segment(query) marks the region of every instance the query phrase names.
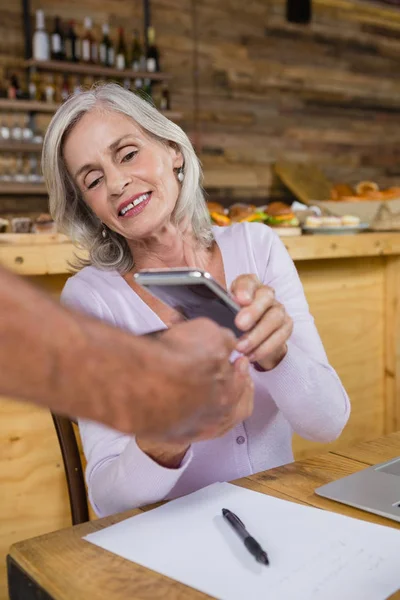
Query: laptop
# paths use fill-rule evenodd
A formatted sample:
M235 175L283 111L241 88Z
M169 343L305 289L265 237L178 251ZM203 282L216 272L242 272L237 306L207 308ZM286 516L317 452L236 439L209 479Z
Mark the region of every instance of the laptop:
M315 489L317 495L373 513L400 522L400 456L389 461L375 465Z

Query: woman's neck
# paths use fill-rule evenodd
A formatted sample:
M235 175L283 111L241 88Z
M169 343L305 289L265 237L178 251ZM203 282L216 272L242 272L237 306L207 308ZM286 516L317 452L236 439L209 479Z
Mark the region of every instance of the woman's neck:
M152 235L151 238L137 242L127 241L133 255L135 264L134 270L137 271L141 269L155 269L179 267L195 267L201 269L207 269L211 256L210 251L199 244L195 238L191 229L182 232L176 227L172 225L168 225L159 232Z

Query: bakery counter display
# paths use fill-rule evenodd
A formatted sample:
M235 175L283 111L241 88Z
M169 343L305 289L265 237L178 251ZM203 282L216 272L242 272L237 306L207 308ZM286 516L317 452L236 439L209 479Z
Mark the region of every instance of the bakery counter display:
M8 239L11 241L13 235L41 233L51 234L56 233L56 229L55 224L50 214L46 213L42 213L37 216L22 216L6 218L0 218L0 234L4 237L0 238L0 243L5 241L4 234L6 234Z
M234 203L228 208L217 202L207 202L208 208L213 223L220 226L227 226L239 222L259 222L269 226L281 237L289 237L298 236L304 233L324 235L323 234L337 235L358 233L368 229L368 225L361 222L360 218L353 214L346 214L340 217L329 215L323 215L320 207L308 207L297 202L291 205L280 201L272 201L266 205L258 207L252 204Z
M312 221L305 226L311 229L322 226L337 227L348 221L348 216L357 217L359 221L358 229L363 230L367 228L372 231L387 232L400 231L400 181L392 185L385 185L384 182L361 180L355 183L330 181L321 168L314 164L306 163L294 163L290 161L278 161L274 166L275 174L284 187L288 191L300 202L309 207L316 206L320 209L322 217L331 217L333 221ZM336 219L342 219L342 224Z
M340 202L362 202L400 200L400 186L396 187L392 187L381 190L376 182L368 181L362 181L353 186L341 183L333 185L330 192L330 200Z
M339 216L350 209L361 218L364 223L368 224L370 230L375 231L400 231L400 186L395 186L381 189L376 182L370 181L362 181L353 187L346 184L336 184L332 186L329 200L320 204L331 212Z
M301 229L299 219L288 204L281 202L272 202L267 205L259 207L252 204L238 203L234 203L228 208L224 208L222 204L215 202L207 202L208 208L212 220L215 225L226 226L236 223L245 222L258 222L263 223L273 228L279 236L292 236L301 235Z
M342 217L332 216L322 216L312 215L306 217L302 226L303 232L307 234L328 235L349 235L359 233L369 229L368 223L362 223L360 217L353 215L343 215Z

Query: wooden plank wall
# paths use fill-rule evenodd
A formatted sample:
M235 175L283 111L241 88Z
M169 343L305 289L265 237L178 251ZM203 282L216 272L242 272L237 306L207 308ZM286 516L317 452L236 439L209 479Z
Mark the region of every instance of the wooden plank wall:
M383 185L400 181L400 10L390 11L370 4L340 0L314 0L314 17L311 26L290 25L284 21L284 1L249 0L244 11L243 2L236 0L203 0L198 7L200 68L199 109L201 140L208 185L256 188L258 194L266 196L274 185L270 165L278 158L318 162L332 180L355 182L363 178L378 179Z
M394 7L353 0L314 0L313 22L308 27L285 23L285 0L248 0L245 4L240 0L152 0L152 16L163 57L163 67L175 76L171 85L173 108L184 112L183 127L189 132L201 156L205 171L205 185L213 194L251 198L283 193L273 176L271 167L275 159L317 162L332 180L354 183L361 179L374 179L383 185L400 184L400 11ZM117 0L56 2L52 0L32 0L32 8L43 7L52 26L52 17L58 13L65 21L74 17L80 28L85 14L92 15L98 37L101 23L108 20L114 29L121 24L129 30L141 25L141 2ZM0 9L0 65L17 64L23 53L20 3L13 0L3 0ZM30 200L31 205L37 205L37 200Z

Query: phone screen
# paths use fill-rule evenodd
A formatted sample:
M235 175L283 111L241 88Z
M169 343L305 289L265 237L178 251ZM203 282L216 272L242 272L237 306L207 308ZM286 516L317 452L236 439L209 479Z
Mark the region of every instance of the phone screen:
M146 288L153 293L156 297L181 313L187 319L192 319L200 317L206 317L223 327L230 329L239 337L243 333L235 326L234 321L237 311L232 307L227 304L218 296L205 283L192 284L167 285L165 286L155 285L146 285Z

